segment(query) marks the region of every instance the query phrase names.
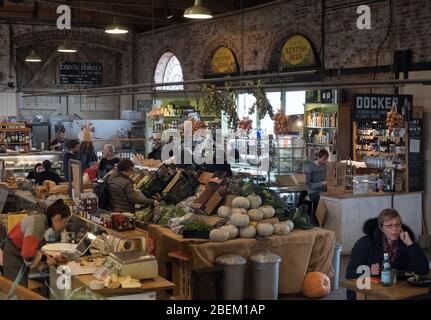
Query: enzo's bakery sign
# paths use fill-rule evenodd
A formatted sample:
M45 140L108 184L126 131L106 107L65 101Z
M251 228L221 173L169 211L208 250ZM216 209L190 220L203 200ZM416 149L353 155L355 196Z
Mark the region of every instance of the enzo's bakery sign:
M76 62L60 62L59 70L60 72L60 84L72 84L95 85L103 85L103 65L100 63Z
M397 106L398 112L404 116L407 120L411 118L413 103L413 95L399 95L377 94L357 94L353 96L353 104L352 117L354 121L386 121L387 112L395 105Z

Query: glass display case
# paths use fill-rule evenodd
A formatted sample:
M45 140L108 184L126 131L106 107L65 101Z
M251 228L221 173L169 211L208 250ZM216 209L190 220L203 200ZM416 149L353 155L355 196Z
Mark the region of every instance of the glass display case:
M57 171L58 175L62 173L62 152L31 152L29 153L6 153L0 154L0 160L3 160L5 164L5 170L13 171L14 175L19 176L26 176L29 172L33 170L36 163L41 163L45 160L48 160L52 162L52 170Z

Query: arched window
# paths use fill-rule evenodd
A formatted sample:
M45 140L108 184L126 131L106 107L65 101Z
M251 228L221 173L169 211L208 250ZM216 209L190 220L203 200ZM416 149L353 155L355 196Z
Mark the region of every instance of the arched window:
M180 62L174 54L170 52L166 52L160 58L155 71L154 79L155 83L179 82L183 80L183 74ZM156 87L157 90L182 90L184 89L183 85L174 85L170 86Z

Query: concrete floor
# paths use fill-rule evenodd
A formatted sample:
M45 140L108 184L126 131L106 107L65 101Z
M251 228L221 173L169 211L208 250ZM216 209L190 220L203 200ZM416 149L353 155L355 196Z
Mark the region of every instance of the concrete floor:
M340 287L336 290L332 290L329 295L328 295L320 300L346 300L346 289ZM340 259L340 280L345 279L345 273L348 263L350 259L350 255L342 255ZM278 298L281 300L309 300L301 294L293 294L291 295L283 295ZM428 258L431 264L431 248L424 250L424 251Z

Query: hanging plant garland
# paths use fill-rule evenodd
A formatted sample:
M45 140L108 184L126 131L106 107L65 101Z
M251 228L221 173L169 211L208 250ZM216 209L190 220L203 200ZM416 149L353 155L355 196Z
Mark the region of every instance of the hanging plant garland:
M227 122L229 129L236 129L238 125L239 119L239 115L238 117L235 95L235 93L228 82L225 83L226 92L224 93L222 105L222 110L226 113L227 117Z
M205 84L201 87L201 91L203 94L203 98L202 102L203 108L202 107L203 114L207 114L209 115L213 114L216 115L220 115L222 111L222 107L223 97L221 93L217 90L215 85L211 85Z
M252 115L256 110L258 119L263 120L267 114L268 114L271 119L272 119L274 115L273 108L267 97L266 93L264 89L261 84L261 81L259 80L256 87L252 92L253 96L255 97L255 101L251 108L249 110L249 114Z

